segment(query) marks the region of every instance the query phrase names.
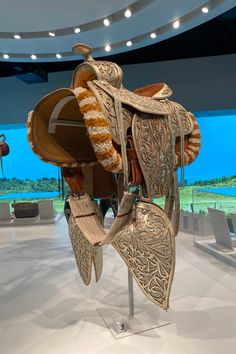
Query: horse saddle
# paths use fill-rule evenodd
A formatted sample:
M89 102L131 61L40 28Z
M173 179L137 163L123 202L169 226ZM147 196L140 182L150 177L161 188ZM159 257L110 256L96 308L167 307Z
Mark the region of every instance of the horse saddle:
M172 92L168 85L161 83L148 85L131 92L122 86L122 70L117 64L106 61L95 61L91 55L92 48L80 43L74 47L75 52L84 56L84 62L75 69L72 78L71 87L57 90L41 99L33 111L29 113L27 122L29 143L33 151L44 161L61 167L65 178L71 190L68 200L71 212L68 221L69 231L77 265L82 279L87 286L90 282L93 265L97 282L102 272L102 246L110 243L121 256L142 290L149 299L165 309L169 306L169 298L175 264L175 237L178 231L179 207L178 186L176 174L177 168L189 164L196 159L200 148L200 134L198 125L193 115L179 104L169 100ZM95 201L105 198L115 200L119 205L118 212L109 231L104 229L100 210ZM164 209L152 202L154 198L165 198Z

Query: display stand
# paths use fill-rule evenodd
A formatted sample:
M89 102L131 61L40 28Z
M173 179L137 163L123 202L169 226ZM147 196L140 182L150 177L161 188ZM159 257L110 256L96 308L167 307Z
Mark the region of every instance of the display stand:
M134 311L133 279L132 274L128 268L128 308L117 309L118 307L97 309L97 311L107 327L115 339L119 339L125 337L140 333L171 324L170 319L170 314L164 311L159 309L158 306L151 303L146 303L138 308L138 311ZM159 312L162 311L162 314Z
M131 272L128 268L128 284L129 300L129 317L133 317L134 315L134 303L133 286L133 277Z

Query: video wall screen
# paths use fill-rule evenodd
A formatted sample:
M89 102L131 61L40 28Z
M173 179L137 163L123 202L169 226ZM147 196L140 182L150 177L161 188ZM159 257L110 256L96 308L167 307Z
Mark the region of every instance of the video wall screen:
M201 131L201 150L197 159L191 165L184 168L185 188L180 190L181 200L182 209L192 210L193 203L198 210L206 210L208 203L224 203L228 200L233 205L235 205L235 197L231 200L235 194L236 186L236 145L235 141L236 123L236 109L235 111L195 112ZM6 141L10 147L10 154L2 158L4 171L4 175L0 176L0 199L8 199L9 195L19 198L30 197L30 193L50 193L48 194L41 194L41 198L50 197L56 197L58 194L58 168L42 161L33 153L29 146L27 139L27 132L25 124L19 124L15 125L0 125L0 134L6 134ZM218 188L218 196L209 193L215 192L210 188ZM221 190L223 194L220 196L220 188L231 188L227 190ZM205 206L201 203L206 200ZM22 196L22 193L27 193L27 195ZM38 194L34 195L35 199Z
M236 121L236 111L213 111L209 112L194 112L200 127L201 137L201 150L196 160L191 165L184 167L184 173L185 187L180 189L180 194L181 210L206 214L208 213L208 207L224 210L227 215L231 213L236 213L236 145L235 141Z
M53 198L58 197L58 167L46 163L42 161L32 152L27 139L27 132L26 125L22 123L23 124L9 125L0 125L0 134L4 134L6 137L6 143L10 146L10 151L9 155L2 157L3 171L0 172L0 201L9 201L16 200Z
M236 113L227 114L222 112L207 112L203 113L197 112L195 114L200 127L201 137L201 150L197 159L190 165L185 167L185 177L189 185L197 181L205 181L223 177L236 175L236 144L235 140L236 124Z
M45 177L49 178L52 177L57 177L57 168L40 160L32 151L29 145L27 138L27 131L26 126L23 122L22 124L0 125L0 134L4 134L6 137L6 141L10 147L10 155L3 157L4 171L4 178L13 178L15 177L22 180L26 179L30 179L34 180Z

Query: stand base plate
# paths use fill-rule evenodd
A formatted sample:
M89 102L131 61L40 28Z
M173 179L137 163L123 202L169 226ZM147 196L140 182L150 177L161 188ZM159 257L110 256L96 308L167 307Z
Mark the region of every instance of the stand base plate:
M170 314L158 309L155 312L155 306L153 310L153 305L151 305L153 311L144 311L147 310L147 304L143 310L137 310L132 318L128 316L128 308L124 309L110 308L101 308L97 309L98 313L111 333L115 339L119 339L125 337L140 333L171 324L170 320L168 320ZM160 311L165 313L160 317Z

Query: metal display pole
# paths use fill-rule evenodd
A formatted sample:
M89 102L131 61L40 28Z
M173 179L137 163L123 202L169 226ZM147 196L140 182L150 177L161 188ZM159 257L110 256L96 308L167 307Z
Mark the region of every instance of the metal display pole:
M102 311L97 310L107 327L110 331L114 337L116 339L135 334L145 332L152 329L168 325L171 323L169 319L161 318L159 312L155 311L155 308L151 304L152 308L151 311L146 311L146 305L134 315L134 300L133 281L133 277L131 271L127 267L128 275L128 315L127 313L127 309L124 310L115 308L116 309L105 309Z
M133 277L131 272L128 267L127 269L128 271L128 298L129 316L129 320L132 320L134 317L134 302L133 283ZM130 322L126 319L123 320L113 321L112 326L114 330L115 330L117 334L120 334L128 331L128 322Z
M133 317L134 315L134 302L133 285L133 277L131 272L128 267L128 287L129 303L129 317Z

